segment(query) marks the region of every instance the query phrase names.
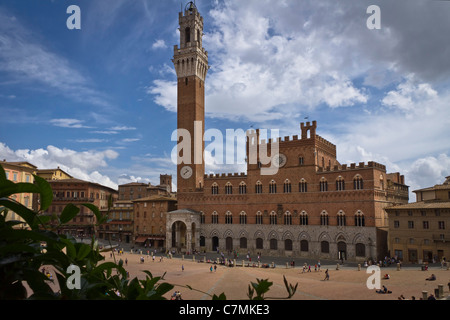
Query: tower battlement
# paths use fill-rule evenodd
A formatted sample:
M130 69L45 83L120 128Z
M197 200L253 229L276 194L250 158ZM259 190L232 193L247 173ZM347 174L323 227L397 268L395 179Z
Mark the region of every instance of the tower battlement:
M354 163L349 164L335 165L331 167L330 166L326 167L319 167L316 172L322 172L341 171L354 170L368 168L374 168L379 169L382 171L386 171L386 166L373 161L370 161L366 163L364 162L359 162L358 164Z
M269 145L272 143L280 143L280 148L286 143L302 141L312 140L316 141L320 143L324 146L331 148L335 150L337 145L335 145L319 135L316 134L317 122L313 120L312 124L309 122L304 123L300 123L301 135L286 136L282 138L281 137L265 139L260 139L260 129L255 129L257 130L252 129L247 132L247 142L248 146L253 147L257 145L259 146L264 145Z

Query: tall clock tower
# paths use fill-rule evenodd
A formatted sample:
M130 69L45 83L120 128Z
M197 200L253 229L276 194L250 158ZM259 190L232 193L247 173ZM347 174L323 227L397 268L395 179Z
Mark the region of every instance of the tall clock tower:
M180 44L174 46L174 55L173 60L177 76L177 111L178 121L177 125L179 138L178 145L178 155L183 161L177 165L177 180L178 192L186 192L193 191L204 186L203 180L204 178L205 166L203 157L204 147L203 135L205 126L204 122L205 118L205 80L208 69L208 52L202 47L203 27L203 18L199 13L194 3L191 1L186 6L183 12L179 12L179 18ZM179 136L184 136L180 131L189 132L190 136L190 150L185 150L189 144L187 139L182 143L183 139Z

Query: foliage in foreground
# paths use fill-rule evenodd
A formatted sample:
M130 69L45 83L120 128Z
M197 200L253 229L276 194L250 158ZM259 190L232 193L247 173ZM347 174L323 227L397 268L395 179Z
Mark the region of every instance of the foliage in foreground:
M2 166L0 164L0 300L33 299L94 300L162 300L175 286L164 281L164 276L154 277L149 271L145 271L146 277L143 281L136 278L129 279L122 260L118 262L105 262L93 238L90 244L78 243L73 237L56 233L59 228L71 221L78 213L80 209L72 204L68 204L59 215L45 215L41 214L52 204L53 193L49 182L35 175L35 183L14 183L8 180ZM249 285L247 297L252 300L263 300L273 282L257 279L257 282ZM39 195L40 208L36 213L11 198L12 194L33 193ZM81 289L69 289L66 284L72 273L66 273L70 265L79 266L81 273ZM102 215L97 207L89 203L82 204L96 215L97 226L106 222L107 217ZM51 280L41 271L43 267L55 269L57 279ZM293 286L284 281L288 295L284 299L292 298L298 286ZM57 281L60 291L55 293L50 285L51 281ZM6 218L13 213L21 217L25 222ZM227 297L223 294L209 296L214 300L223 300ZM189 286L183 288L199 291ZM33 292L28 294L26 286Z

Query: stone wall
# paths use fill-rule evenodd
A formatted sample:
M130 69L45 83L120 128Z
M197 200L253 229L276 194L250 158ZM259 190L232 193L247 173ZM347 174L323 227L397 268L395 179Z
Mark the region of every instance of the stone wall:
M376 249L377 233L377 228L359 227L316 226L272 225L248 225L202 224L200 230L200 237L205 237L205 246L201 248L207 251L214 250L212 238L217 236L219 243L219 250L223 252L227 252L226 239L228 237L232 238L232 246L231 251L235 250L241 254L245 254L249 251L253 256L259 253L263 255L284 256L312 258L333 259L339 259L338 248L338 242L345 242L346 260L351 261L362 261L368 258L377 258L381 248ZM356 256L356 243L364 244L365 256ZM322 253L321 246L322 241L329 242L329 253ZM292 250L285 250L285 240L289 238L292 242ZM305 239L308 243L308 251L302 251L300 242ZM240 238L247 238L247 248L240 248ZM256 248L256 241L257 237L263 239L262 243L263 249ZM271 249L271 239L277 239L277 249Z

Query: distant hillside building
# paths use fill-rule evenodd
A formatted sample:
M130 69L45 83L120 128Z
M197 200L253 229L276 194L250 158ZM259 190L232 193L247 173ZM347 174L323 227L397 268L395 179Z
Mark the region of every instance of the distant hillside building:
M391 256L394 256L406 263L439 262L445 257L448 263L450 256L450 175L444 183L427 188L415 190L416 198L416 202L392 207L386 208L389 218L389 248Z

